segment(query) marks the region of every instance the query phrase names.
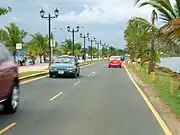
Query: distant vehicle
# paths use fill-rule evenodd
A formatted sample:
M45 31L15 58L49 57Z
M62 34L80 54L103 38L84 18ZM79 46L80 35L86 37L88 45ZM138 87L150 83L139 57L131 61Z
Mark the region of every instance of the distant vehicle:
M110 56L109 59L108 66L109 68L113 67L117 67L121 68L122 66L123 60L122 62L121 56Z
M15 113L19 105L20 99L19 81L18 78L18 67L14 62L14 61L12 57L8 51L4 46L5 45L0 44L0 104L3 104L4 106L4 112L9 113Z
M57 58L53 60L52 65L49 71L49 77L51 78L55 76L55 77L62 76L71 76L75 78L80 75L80 68L78 60L75 56L58 56Z

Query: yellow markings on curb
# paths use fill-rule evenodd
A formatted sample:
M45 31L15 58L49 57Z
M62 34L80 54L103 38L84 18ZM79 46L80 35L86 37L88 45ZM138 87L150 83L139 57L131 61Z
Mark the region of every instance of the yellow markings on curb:
M7 131L8 130L16 125L15 121L14 123L11 124L4 128L5 129L0 130L0 135Z
M91 63L93 64L89 64L79 67L82 68L93 65L96 63Z
M50 99L49 101L53 101L54 100L58 97L64 93L62 92L59 93Z
M172 133L161 117L157 112L151 103L148 99L146 95L145 95L141 89L134 80L127 69L125 65L124 66L124 67L129 77L139 92L148 106L151 111L162 128L165 134L168 135L172 135Z
M27 80L28 81L24 81L20 82L20 84L24 84L34 81L44 78L48 77L50 75L46 75L39 77Z
M80 83L80 81L79 81L75 83L73 84L76 85Z

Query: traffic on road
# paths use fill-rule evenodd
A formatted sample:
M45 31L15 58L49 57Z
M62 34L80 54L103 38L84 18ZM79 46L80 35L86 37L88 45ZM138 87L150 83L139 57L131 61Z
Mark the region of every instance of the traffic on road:
M124 135L163 135L164 133L161 127L137 90L129 78L124 68L108 68L108 60L103 60L81 67L81 73L79 77L75 78L54 78L46 77L28 82L20 85L21 93L21 100L19 108L15 114L6 115L3 112L0 116L0 134L11 135L55 135L59 134L66 135L117 135L121 134ZM69 61L74 60L74 57L66 57L58 57L54 62L60 66L65 66L69 69ZM63 65L61 62L67 63Z

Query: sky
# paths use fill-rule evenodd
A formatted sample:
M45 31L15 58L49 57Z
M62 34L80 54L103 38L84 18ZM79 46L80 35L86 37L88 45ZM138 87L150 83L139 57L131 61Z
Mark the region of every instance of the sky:
M23 29L29 33L29 35L32 34L39 32L43 34L48 34L48 20L41 18L39 13L41 8L43 8L46 16L49 13L54 16L54 11L57 7L60 12L58 18L51 21L51 31L53 32L56 41L61 42L67 39L72 39L72 34L67 32L67 28L68 24L71 28L76 28L77 25L80 26L80 31L79 33L75 33L75 42L79 42L83 43L83 39L80 38L80 33L81 32L85 35L88 31L91 37L97 39L97 41L101 40L103 44L106 43L113 46L117 48L123 49L125 45L124 36L124 31L127 25L128 20L133 17L142 17L149 20L151 19L151 14L152 8L148 6L139 8L134 6L136 0L0 0L0 6L5 7L12 6L12 12L6 15L0 17L0 27L6 25L11 22L15 22L21 29ZM30 39L30 35L26 39L26 40Z

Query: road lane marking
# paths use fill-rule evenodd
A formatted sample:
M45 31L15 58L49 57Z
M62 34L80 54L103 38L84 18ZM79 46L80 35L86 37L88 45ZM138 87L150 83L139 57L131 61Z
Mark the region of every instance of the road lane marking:
M49 101L53 101L54 100L58 97L64 93L62 92L59 93L50 99Z
M99 68L103 68L108 65L106 64L102 66Z
M76 85L80 83L80 81L79 81L75 83L73 84Z
M24 84L35 81L41 79L48 77L50 75L47 75L39 77L31 79L30 79L26 81L20 82L20 84Z
M129 77L139 92L143 98L149 108L155 117L158 122L162 128L166 135L172 135L172 133L168 127L165 123L163 119L161 117L157 112L147 97L141 89L134 80L127 69L125 65L124 66L124 67Z
M15 121L14 123L11 124L4 128L5 129L0 130L0 135L7 131L8 130L16 125Z
M92 72L87 76L95 76L96 74L96 72Z

